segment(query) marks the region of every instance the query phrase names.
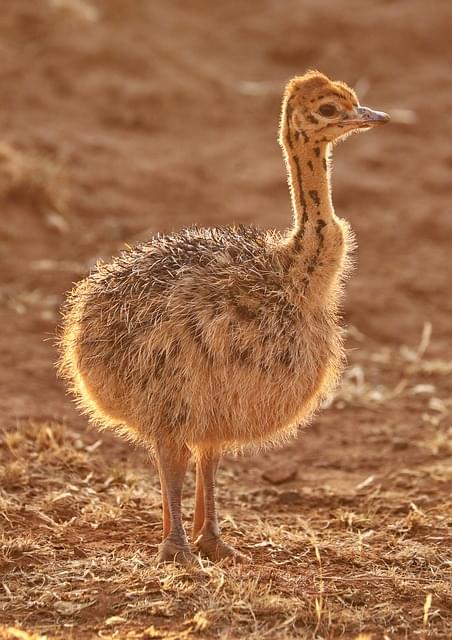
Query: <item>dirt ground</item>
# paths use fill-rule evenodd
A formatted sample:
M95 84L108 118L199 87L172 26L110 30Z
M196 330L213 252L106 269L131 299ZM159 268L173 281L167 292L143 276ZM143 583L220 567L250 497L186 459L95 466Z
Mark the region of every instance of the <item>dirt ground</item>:
M3 4L0 19L0 320L0 420L0 638L175 638L306 638L445 639L452 638L451 533L452 444L451 242L452 96L450 88L450 1L380 0L369 5L353 0L229 2L118 0L18 0ZM358 239L357 268L347 288L344 321L348 328L349 366L342 386L309 428L287 447L257 456L226 460L219 475L219 501L225 537L254 558L252 566L208 566L198 573L154 567L153 560L161 529L157 476L143 453L112 437L96 433L75 410L55 375L53 338L64 294L96 261L153 234L192 224L218 225L236 222L283 228L290 222L289 197L276 133L282 87L288 78L313 66L356 87L363 104L392 113L394 122L383 129L350 139L334 153L334 200L338 213L350 220ZM286 469L288 478L277 485L265 478L275 467ZM192 512L193 476L187 482L186 514Z

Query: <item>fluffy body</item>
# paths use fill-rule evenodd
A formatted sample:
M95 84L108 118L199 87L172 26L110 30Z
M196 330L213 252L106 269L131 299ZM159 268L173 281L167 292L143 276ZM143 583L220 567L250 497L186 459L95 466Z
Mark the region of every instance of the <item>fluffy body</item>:
M337 322L337 309L345 267L349 234L347 226L337 220L328 264L319 275L304 282L300 270L306 270L306 255L300 256L290 237L249 227L186 230L177 234L155 238L121 254L109 264L99 264L93 273L74 288L66 306L60 372L68 379L80 405L100 427L114 429L153 448L158 443L169 439L179 446L186 444L194 453L208 447L233 448L278 441L292 434L299 424L307 420L337 380L343 360L341 332Z

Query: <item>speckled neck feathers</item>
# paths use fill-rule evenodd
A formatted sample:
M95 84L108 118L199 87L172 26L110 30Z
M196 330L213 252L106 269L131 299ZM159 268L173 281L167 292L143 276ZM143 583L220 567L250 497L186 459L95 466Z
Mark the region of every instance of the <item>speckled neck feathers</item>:
M344 271L344 245L349 237L347 224L337 218L334 212L331 196L329 155L331 146L320 132L307 132L294 126L291 115L290 96L283 104L280 132L280 140L287 169L293 214L293 223L286 240L286 250L294 263L296 287L305 298L311 293L311 297L321 299L330 289L330 284Z
M296 129L291 120L291 108L290 99L283 105L283 113L281 125L281 141L288 173L288 179L291 196L294 219L292 234L297 248L301 249L301 242L307 232L320 228L333 221L334 211L331 200L330 179L330 171L328 162L329 146L325 140L320 134L309 134L305 131Z

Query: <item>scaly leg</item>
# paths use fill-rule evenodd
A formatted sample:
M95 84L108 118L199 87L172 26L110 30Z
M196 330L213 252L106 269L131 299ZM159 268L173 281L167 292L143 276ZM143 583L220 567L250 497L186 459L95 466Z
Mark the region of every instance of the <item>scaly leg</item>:
M170 532L170 515L167 495L162 473L159 468L159 473L161 489L162 507L163 528L162 537L163 542L168 536Z
M158 465L161 484L163 512L163 541L159 547L158 562L175 562L186 565L199 565L198 559L190 551L182 521L181 503L183 483L190 454L187 448L178 450L173 447L161 445L157 451Z
M202 473L200 471L200 464L198 460L196 467L196 482L195 505L192 533L192 538L195 542L199 534L199 533L203 526L205 518L204 489L204 485Z
M248 558L222 541L220 535L215 503L215 477L221 454L217 451L206 451L201 454L197 462L196 499L195 512L193 528L193 538L198 549L212 560L216 561L227 558L237 561L242 561Z

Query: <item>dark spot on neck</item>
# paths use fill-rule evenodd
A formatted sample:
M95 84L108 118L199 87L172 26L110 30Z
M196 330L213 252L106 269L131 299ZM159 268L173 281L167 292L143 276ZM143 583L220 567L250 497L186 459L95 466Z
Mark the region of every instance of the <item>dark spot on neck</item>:
M308 160L307 163L308 168L313 172L314 170L313 164L311 160Z
M325 172L326 172L328 167L327 166L327 162L325 158L322 158L322 165Z
M286 106L286 118L287 138L286 136L287 143L290 149L294 148L293 147L292 138L291 140L290 125L291 127L290 119L292 111L292 108L289 102L288 102Z
M301 134L303 137L304 142L307 143L309 142L309 138L305 131L303 130L301 130Z
M310 190L309 193L309 195L315 204L318 206L320 205L320 199L317 190Z
M320 157L320 149L317 145L317 147L314 147L314 152L316 156L316 157Z
M302 221L301 219L302 228L301 228L304 234L304 227L308 219L307 206L302 186L302 181L300 163L298 156L294 155L293 158L296 168L296 174L298 190L299 201L303 211Z

